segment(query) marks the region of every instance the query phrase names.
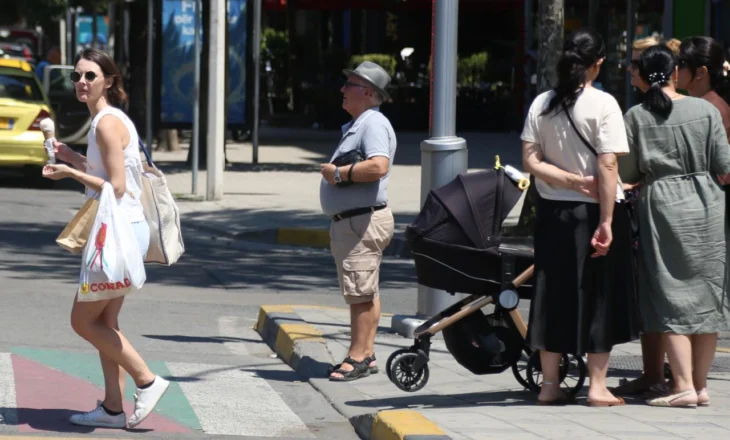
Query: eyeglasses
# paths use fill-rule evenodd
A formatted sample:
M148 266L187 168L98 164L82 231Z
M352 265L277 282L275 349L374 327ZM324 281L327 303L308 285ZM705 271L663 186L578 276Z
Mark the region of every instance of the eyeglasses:
M92 71L88 71L83 74L83 76L87 82L92 82L96 79L98 75L94 72ZM77 83L81 80L82 76L81 73L75 71L70 73L70 78L72 82Z
M638 69L639 67L639 59L633 59L631 60L630 61L630 67L633 69Z
M347 88L357 86L355 87L368 88L370 87L358 84L348 81L347 80L344 84L344 87Z

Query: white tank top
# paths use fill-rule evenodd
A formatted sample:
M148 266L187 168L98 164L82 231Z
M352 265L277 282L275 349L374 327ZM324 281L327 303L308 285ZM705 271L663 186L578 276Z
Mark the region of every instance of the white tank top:
M117 108L109 106L99 112L92 121L87 137L88 142L87 155L87 173L108 181L109 177L104 168L96 136L96 128L100 119L107 115L112 115L120 119L126 127L130 136L129 142L124 149L125 170L126 178L126 193L118 202L123 211L127 214L130 222L145 221L143 209L141 202L141 177L143 170L138 143L138 134L133 123L124 112ZM87 198L95 196L95 192L87 188L86 193Z

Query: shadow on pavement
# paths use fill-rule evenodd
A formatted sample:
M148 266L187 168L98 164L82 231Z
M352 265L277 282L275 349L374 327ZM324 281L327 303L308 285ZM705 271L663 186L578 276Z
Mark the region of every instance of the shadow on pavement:
M329 253L325 250L303 249L278 249L266 245L246 247L234 246L235 242L220 240L191 233L186 235L186 252L176 264L170 267L151 264L146 265L148 283L158 283L170 286L205 287L219 287L259 292L263 289L285 292L337 290L337 278L335 266ZM54 242L66 222L49 224L0 222L0 266L10 279L43 279L51 281L75 282L78 278L80 265L80 256L69 254ZM382 265L381 288L412 287L415 282L415 272L408 262L386 259Z
M10 411L17 411L17 420L11 420L7 419L3 420L3 424L13 426L25 426L37 431L42 431L62 433L91 434L97 431L104 432L108 430L74 425L69 422L69 419L72 415L81 413L79 411L64 409L7 408L0 408L0 414L6 414ZM133 429L124 429L124 431L131 433L143 433L153 431L150 429L144 429L137 428Z
M307 171L307 167L311 166L318 172L320 163L328 162L335 150L341 137L341 132L337 130L294 129L278 127L262 127L259 137L259 145L261 149L267 148L294 147L314 153L310 164L292 164L284 163L287 159L283 159L282 163L262 164L266 167L282 166L282 169L269 169L269 171ZM464 138L467 144L470 168L488 168L494 165L495 155L500 155L502 164L510 164L518 169L522 169L521 144L518 132L457 132L456 136ZM402 131L395 127L395 133L398 145L395 160L395 165L421 166L420 144L429 137L427 132ZM257 171L254 166L251 170L244 166L240 171ZM251 165L247 163L235 163L235 165ZM293 169L285 168L290 165L296 165ZM191 169L181 162L185 170ZM347 123L347 117L342 120Z
M376 398L377 399L346 401L345 405L368 408L405 408L416 406L426 409L431 408L451 408L481 406L496 406L500 407L521 406L530 406L536 404L537 395L527 391L496 391L494 392L480 392L461 394L444 395L438 394L414 394L402 397Z

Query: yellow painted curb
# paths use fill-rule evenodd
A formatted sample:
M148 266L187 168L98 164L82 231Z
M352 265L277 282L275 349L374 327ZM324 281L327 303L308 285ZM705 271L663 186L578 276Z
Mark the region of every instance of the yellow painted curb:
M265 320L267 315L273 313L295 313L292 307L288 305L261 305L260 308L257 322L255 330L263 330Z
M330 243L329 231L322 229L290 228L279 228L277 231L277 244L306 246L322 248L328 248Z
M730 348L721 348L721 347L716 349L717 352L728 353L730 353Z
M293 324L289 323L280 325L275 344L275 350L286 363L290 362L294 349L295 343L302 341L317 342L326 343L322 337L322 333L310 324Z
M427 435L439 435L446 436L445 432L420 413L412 410L389 410L378 412L374 419L370 438L373 440L403 440L406 436Z

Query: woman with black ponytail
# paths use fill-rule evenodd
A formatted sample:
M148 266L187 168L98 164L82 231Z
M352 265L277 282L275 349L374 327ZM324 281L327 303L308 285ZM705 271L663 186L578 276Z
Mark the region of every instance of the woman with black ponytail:
M678 80L678 87L688 92L690 96L703 98L708 101L718 109L722 117L724 127L730 140L730 72L730 64L726 61L724 51L720 43L709 37L692 37L684 40L680 46Z
M623 399L615 397L605 386L610 352L614 345L637 339L640 324L633 280L629 219L623 203L624 195L617 173L617 156L629 153L621 109L613 97L593 87L605 57L605 47L602 37L592 30L578 30L567 38L558 67L558 82L554 89L538 96L532 104L522 132L524 169L535 177L538 196L534 237L535 287L531 306L527 339L532 347L539 350L544 379L538 399L540 404L562 403L570 398L560 388L559 365L561 353L588 354L589 383L588 404L594 406L613 406L625 404Z
M638 295L644 332L659 334L668 356L673 376L672 388L664 395L647 401L651 406L676 407L693 407L710 404L706 379L713 361L718 332L727 330L730 319L730 299L727 292L727 257L725 233L725 197L716 177L730 173L730 147L719 111L706 100L682 95L676 92L678 73L675 56L667 47L655 46L642 53L639 63L640 75L650 86L643 103L628 110L625 119L631 154L620 162L622 179L630 183L641 183L637 208L640 224L638 264Z

